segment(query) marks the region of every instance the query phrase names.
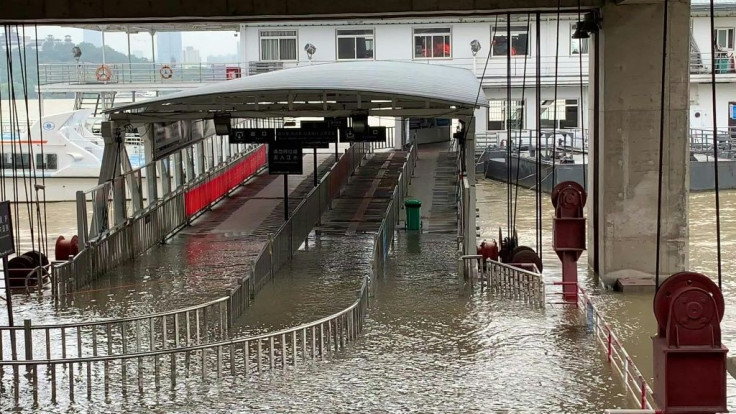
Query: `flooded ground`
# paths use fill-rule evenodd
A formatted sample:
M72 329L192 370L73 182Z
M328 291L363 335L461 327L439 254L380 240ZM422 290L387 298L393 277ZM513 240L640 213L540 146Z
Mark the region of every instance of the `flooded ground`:
M633 407L579 315L563 307L551 305L541 309L484 294L461 294L458 284L454 237L441 234L413 235L399 232L388 262L385 276L377 281L363 335L356 342L324 362L268 374L205 382L196 376L184 381L172 391L112 398L102 411L169 412L325 412L601 412L606 408ZM353 302L363 276L370 271L372 236L311 235L308 243L258 296L252 308L235 324L238 333L256 333L304 323L334 313ZM623 295L600 288L595 276L587 271L587 257L580 259L580 279L597 295L595 299L645 375L651 376L651 354L650 337L656 329L651 312L651 295ZM692 268L715 275L712 193L691 194L691 252ZM499 224L505 223L506 184L484 181L478 184L481 234L489 238L497 234ZM728 251L736 231L736 210L723 208L724 290L727 306L724 327L724 341L729 347L736 331L736 317L728 310L729 298L736 286L733 277L735 252ZM534 245L534 213L534 192L520 189L518 222L522 243ZM545 278L549 282L560 279L559 262L551 249L551 204L544 195L544 246ZM43 405L39 411L84 411L99 407L80 398L76 404ZM736 193L726 193L721 200L724 206L736 204ZM729 394L736 400L735 383L729 379ZM51 312L47 307L38 306L36 313ZM5 410L14 408L4 402L0 404Z

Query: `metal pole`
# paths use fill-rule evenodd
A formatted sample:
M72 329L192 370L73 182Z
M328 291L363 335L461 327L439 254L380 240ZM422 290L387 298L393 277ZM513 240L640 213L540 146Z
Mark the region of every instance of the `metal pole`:
M101 31L102 43L102 64L105 65L106 63L106 59L105 48L106 44L105 39L105 26L100 26Z
M289 217L288 194L289 196L288 185L288 174L283 174L284 180L284 215L285 221L288 221Z
M126 26L127 44L128 59L129 69L129 82L132 82L132 67L131 54L130 37L130 33ZM135 91L133 91L132 94L132 99L134 103L135 101Z
M3 262L3 268L5 283L6 302L7 306L8 316L8 327L14 327L11 294L9 278L8 260L7 256L3 256L2 260ZM12 360L17 360L17 350L16 341L15 330L11 329L10 331L11 349Z
M317 168L318 170L317 161L317 150L316 146L313 150L313 157L314 175L313 173L314 179L314 186L316 187L318 184L318 173Z

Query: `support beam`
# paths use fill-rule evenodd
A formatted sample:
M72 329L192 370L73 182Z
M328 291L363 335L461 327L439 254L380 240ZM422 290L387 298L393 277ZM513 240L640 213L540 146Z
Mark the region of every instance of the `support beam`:
M597 250L588 255L592 265L598 261L598 272L608 284L623 276L652 276L655 270L656 250L660 106L664 4L636 4L621 6L608 3L602 9L602 28L598 36L599 50L595 51L600 66L599 77L595 81L600 89L600 111L591 123L600 138L593 143L591 163L597 162L598 176L593 175L591 195L598 198L588 205L598 209L589 212L590 234L597 238ZM666 92L662 214L661 273L663 277L688 268L688 229L689 149L688 140L689 38L677 35L689 32L690 9L688 1L670 1Z

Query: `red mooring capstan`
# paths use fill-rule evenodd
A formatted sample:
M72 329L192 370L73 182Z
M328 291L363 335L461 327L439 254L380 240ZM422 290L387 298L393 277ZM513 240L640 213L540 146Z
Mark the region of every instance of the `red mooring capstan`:
M658 334L653 339L654 396L659 409L666 413L720 413L727 412L726 399L726 355L728 351L721 342L720 322L724 311L724 299L717 285L703 274L692 272L680 272L670 277L663 282L654 298L654 311L658 326Z
M585 190L578 183L571 181L566 181L557 185L552 192L551 197L555 212L555 217L553 223L553 248L562 262L562 274L563 296L566 301L577 302L577 261L585 249L585 230L586 220L583 214L583 210L587 197Z

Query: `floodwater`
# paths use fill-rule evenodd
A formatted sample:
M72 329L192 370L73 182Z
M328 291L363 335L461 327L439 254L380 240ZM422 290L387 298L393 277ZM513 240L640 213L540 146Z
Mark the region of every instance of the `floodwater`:
M542 309L483 293L463 294L458 286L455 241L451 235L435 234L412 235L399 231L384 274L376 283L364 331L358 340L326 361L277 372L205 382L195 375L171 391L115 398L100 406L100 399L89 402L80 395L76 403L40 404L39 411L218 412L490 412L602 412L605 408L634 407L579 315L562 306L548 305ZM256 298L255 303L233 327L238 334L255 334L316 320L345 308L354 301L363 277L370 272L372 235L313 235L294 258ZM650 294L624 295L600 288L596 277L587 268L585 254L579 261L580 277L645 376L651 377L651 336L655 331ZM691 194L691 253L692 269L715 275L715 253L713 193ZM722 338L729 347L736 332L736 316L728 311L729 297L735 292L733 238L736 233L736 210L722 207L724 293L727 305ZM481 234L486 238L497 237L498 226L506 221L506 185L482 180L478 186ZM534 192L520 188L518 226L522 244L534 245ZM559 261L551 249L552 206L544 195L544 248L545 279L549 282L560 279ZM73 233L75 216L73 203L55 203L48 208L54 211L53 229L66 235ZM36 299L16 300L25 304L25 317L40 318L52 309ZM722 206L736 205L736 192L723 192ZM9 399L0 396L2 411L15 408ZM729 378L729 394L736 402L736 384ZM76 313L85 317L85 303L75 303Z

